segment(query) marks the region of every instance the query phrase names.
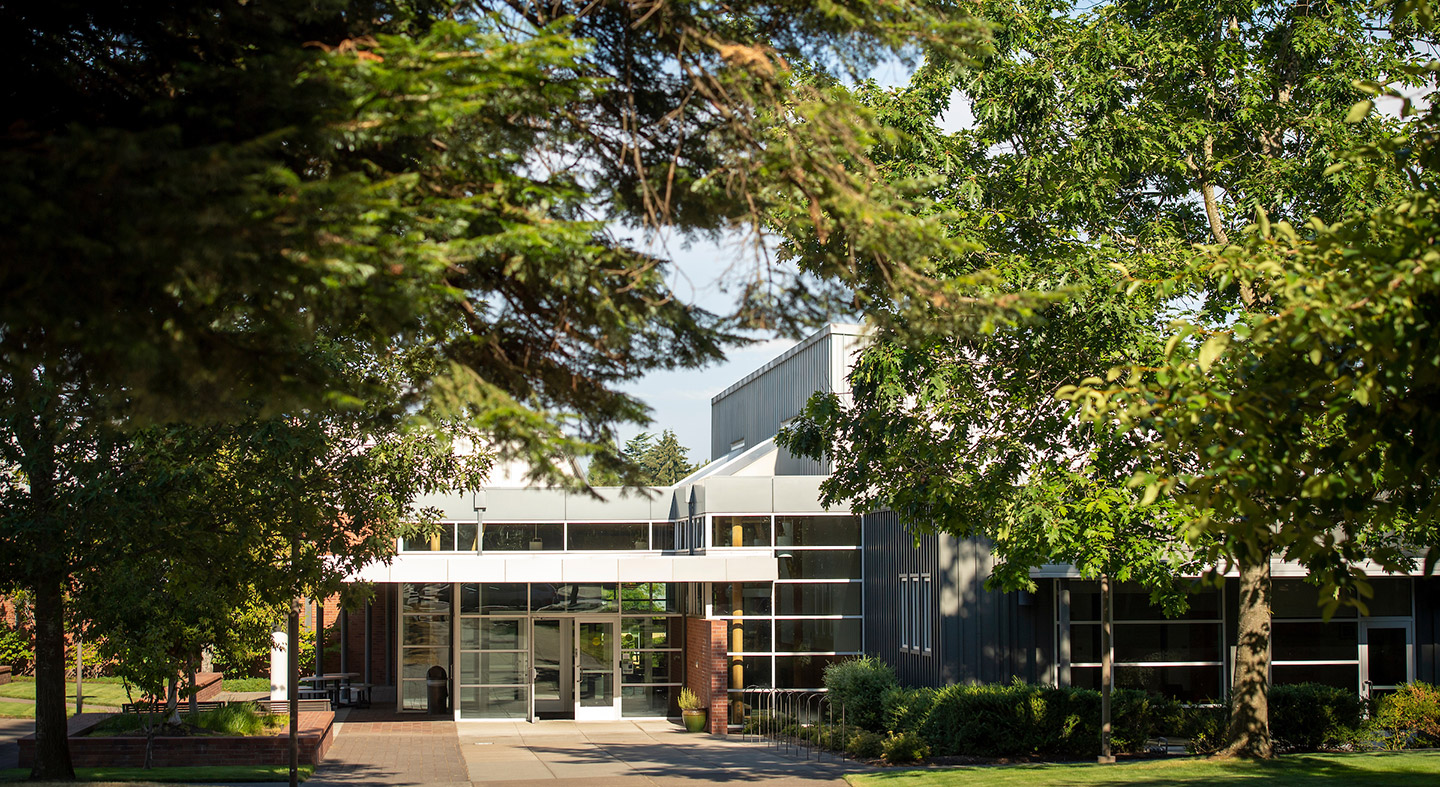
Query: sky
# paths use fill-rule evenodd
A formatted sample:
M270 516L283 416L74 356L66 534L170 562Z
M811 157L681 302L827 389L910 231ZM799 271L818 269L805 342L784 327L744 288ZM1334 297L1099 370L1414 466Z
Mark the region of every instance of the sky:
M653 422L648 426L624 425L618 430L621 443L642 431L657 435L669 428L688 449L692 463L714 458L710 453L710 398L801 341L765 334L752 344L727 349L725 361L698 370L655 371L621 388L651 406ZM683 299L722 315L734 311L733 297L721 290L720 282L726 271L753 263L753 252L732 241L710 242L697 241L687 249L667 248L664 255L675 261L671 288ZM968 100L958 91L952 95L950 109L940 118L941 129L950 132L974 126ZM895 87L908 83L910 70L897 60L882 63L872 75L884 87Z
M710 398L799 342L771 335L758 337L756 343L728 349L725 361L702 369L653 372L621 389L639 398L652 408L653 423L649 426L623 425L619 431L621 443L642 431L657 434L669 428L689 450L692 463L714 458L710 453ZM735 307L731 296L721 291L720 280L728 269L754 263L745 255L754 253L733 242L697 242L687 249L669 248L667 255L675 261L671 284L678 297L718 313L729 313ZM941 117L940 127L949 132L974 126L968 101L957 91L952 97L950 109ZM882 64L872 75L882 86L893 87L908 83L910 71L898 60Z

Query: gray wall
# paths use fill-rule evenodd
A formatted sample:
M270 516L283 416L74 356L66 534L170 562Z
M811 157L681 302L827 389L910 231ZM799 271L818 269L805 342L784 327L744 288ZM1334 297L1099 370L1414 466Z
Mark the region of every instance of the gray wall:
M914 686L940 686L953 683L1008 682L1016 677L1029 682L1050 682L1050 667L1053 662L1053 593L1045 580L1036 594L1002 593L985 590L984 583L993 561L984 543L945 535L921 535L918 542L891 511L864 517L866 650L894 665L901 683ZM932 654L925 655L900 651L899 575L928 572L933 578Z
M1431 577L1414 579L1415 639L1415 679L1429 683L1440 683L1440 578Z
M746 448L756 445L776 434L783 423L797 415L812 394L818 392L848 393L846 377L853 355L861 340L857 326L830 325L714 397L711 406L712 430L711 458L724 456L736 440L743 440ZM777 463L777 473L788 475L822 475L829 471L824 463L794 457L783 451Z

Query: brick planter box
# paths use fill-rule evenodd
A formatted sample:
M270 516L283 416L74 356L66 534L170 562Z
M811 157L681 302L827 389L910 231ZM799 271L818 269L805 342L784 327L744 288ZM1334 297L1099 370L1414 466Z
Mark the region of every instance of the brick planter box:
M0 685L8 684L12 679L12 667L9 665L0 665Z
M156 767L224 765L288 765L288 732L273 736L235 737L155 737L152 764ZM87 714L77 715L70 720L69 741L73 765L77 767L144 767L145 741L144 737L89 737L85 734L111 714ZM333 741L334 714L330 712L302 712L299 716L299 763L320 765ZM19 767L25 768L33 765L35 738L32 734L19 740Z

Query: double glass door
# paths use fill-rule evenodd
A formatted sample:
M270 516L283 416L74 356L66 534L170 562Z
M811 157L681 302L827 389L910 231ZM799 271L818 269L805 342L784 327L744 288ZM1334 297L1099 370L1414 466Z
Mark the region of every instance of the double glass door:
M555 719L596 720L618 719L620 715L618 684L619 652L616 635L617 621L613 618L566 617L562 618L533 618L532 623L532 698L531 720Z

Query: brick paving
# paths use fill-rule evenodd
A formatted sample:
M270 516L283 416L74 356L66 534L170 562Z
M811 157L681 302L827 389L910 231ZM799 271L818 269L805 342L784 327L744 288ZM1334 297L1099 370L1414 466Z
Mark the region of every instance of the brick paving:
M324 763L306 784L315 787L358 784L470 786L470 780L460 753L455 722L446 720L435 720L378 709L357 710L351 709L337 725L336 736Z

